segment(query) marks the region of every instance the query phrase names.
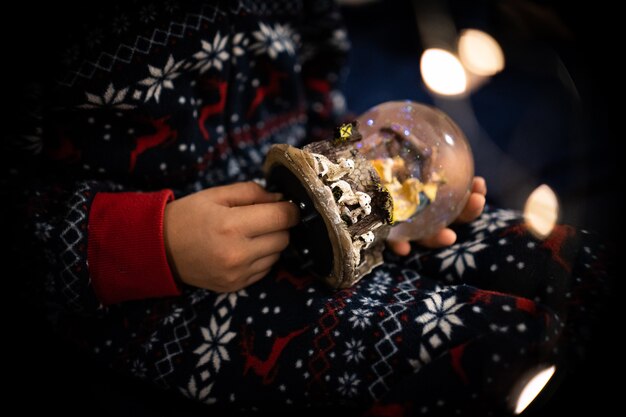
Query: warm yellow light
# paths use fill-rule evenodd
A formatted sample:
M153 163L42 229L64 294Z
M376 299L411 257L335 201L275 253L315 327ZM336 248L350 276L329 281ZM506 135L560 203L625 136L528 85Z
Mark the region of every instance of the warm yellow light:
M504 55L500 46L496 40L488 34L482 31L475 29L467 29L462 32L458 42L459 56L461 61L467 70L477 75L486 76L491 76L501 71L504 67Z
M421 74L424 82L429 89L438 94L451 96L461 94L465 92L467 87L467 79L465 71L461 63L457 57L450 52L442 49L431 48L426 50L422 55L420 64L421 68Z
M524 210L524 218L529 231L542 240L549 235L555 226L558 216L558 201L556 195L549 186L543 184L534 190L527 199Z
M521 414L543 389L555 373L555 366L553 365L548 368L542 370L532 377L522 390L518 398L515 409L515 414Z

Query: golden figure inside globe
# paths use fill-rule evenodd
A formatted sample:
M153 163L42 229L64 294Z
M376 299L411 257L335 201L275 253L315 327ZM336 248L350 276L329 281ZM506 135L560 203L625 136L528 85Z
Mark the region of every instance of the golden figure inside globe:
M462 132L444 113L434 108L407 101L384 103L367 111L354 122L338 126L333 138L310 144L300 149L285 145L274 145L268 155L265 166L269 186L298 204L302 212L302 223L292 230L291 248L300 265L323 278L333 287L344 288L353 284L382 262L382 252L386 238L414 240L429 235L446 226L459 214L469 196L473 169L471 150Z
M373 159L370 162L380 177L381 183L390 193L393 200L393 222L402 222L408 220L436 199L438 187L446 182L440 172L431 173L430 180L426 183L411 174L415 172L424 171L431 159L432 150L412 134L403 139L400 132L396 132L391 128L383 128L377 136L376 147L363 149L364 153L371 154L381 146L386 147L388 154L396 156ZM405 146L411 146L413 153L418 156L422 167L412 167L408 165L416 162L408 162L399 155L401 151L397 148L400 142L405 140ZM370 140L367 146L371 146L374 141Z

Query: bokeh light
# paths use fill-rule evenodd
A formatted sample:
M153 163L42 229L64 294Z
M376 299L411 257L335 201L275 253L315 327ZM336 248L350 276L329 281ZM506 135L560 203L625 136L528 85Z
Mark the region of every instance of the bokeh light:
M554 374L556 369L554 365L540 371L528 381L522 390L517 400L514 412L516 414L521 414L532 402L539 394L550 380Z
M527 199L524 210L524 217L526 225L531 233L540 239L545 239L552 231L558 219L559 204L555 192L548 186L544 184L534 190Z
M450 52L442 49L432 48L424 51L420 60L421 74L424 82L429 89L435 93L440 95L451 96L463 94L467 88L467 77L463 66L457 57Z
M459 56L460 60L467 70L477 75L484 76L491 76L503 70L505 63L504 55L502 49L496 40L488 34L482 31L475 29L465 29L460 35L458 44Z

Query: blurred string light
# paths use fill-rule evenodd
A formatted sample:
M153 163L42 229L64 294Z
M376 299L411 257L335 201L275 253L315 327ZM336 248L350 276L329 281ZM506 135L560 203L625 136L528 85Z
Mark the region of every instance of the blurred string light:
M532 402L539 394L547 384L554 374L556 369L554 365L550 366L550 367L543 369L535 374L523 387L516 401L514 412L517 415L521 414Z
M492 76L504 69L504 55L500 46L496 40L488 34L482 31L475 29L466 29L461 32L458 43L459 58L467 71L479 76Z
M438 94L449 96L459 95L465 93L467 86L467 79L465 71L462 64L456 56L450 52L443 49L433 48L424 51L420 62L421 74L424 82L429 89Z
M535 189L530 195L526 201L524 209L524 217L526 225L529 231L539 239L544 239L549 236L557 222L559 209L558 201L555 192L548 186L544 184Z
M420 65L422 78L426 86L434 93L444 96L461 96L470 91L474 90L484 83L488 78L503 70L505 61L503 52L497 41L487 33L476 29L465 29L457 39L459 56L448 50L436 48L426 49L421 56Z

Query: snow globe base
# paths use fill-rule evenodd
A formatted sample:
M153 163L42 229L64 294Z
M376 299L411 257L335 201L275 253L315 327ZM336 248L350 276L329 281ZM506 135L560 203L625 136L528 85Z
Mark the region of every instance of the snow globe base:
M383 262L382 254L385 240L389 231L391 201L388 192L380 186L378 176L368 161L353 150L348 141L342 142L329 140L310 144L301 149L286 145L275 145L270 149L264 166L269 189L283 193L286 199L293 201L301 209L301 223L291 230L289 253L296 258L301 267L323 280L333 288L348 288Z

